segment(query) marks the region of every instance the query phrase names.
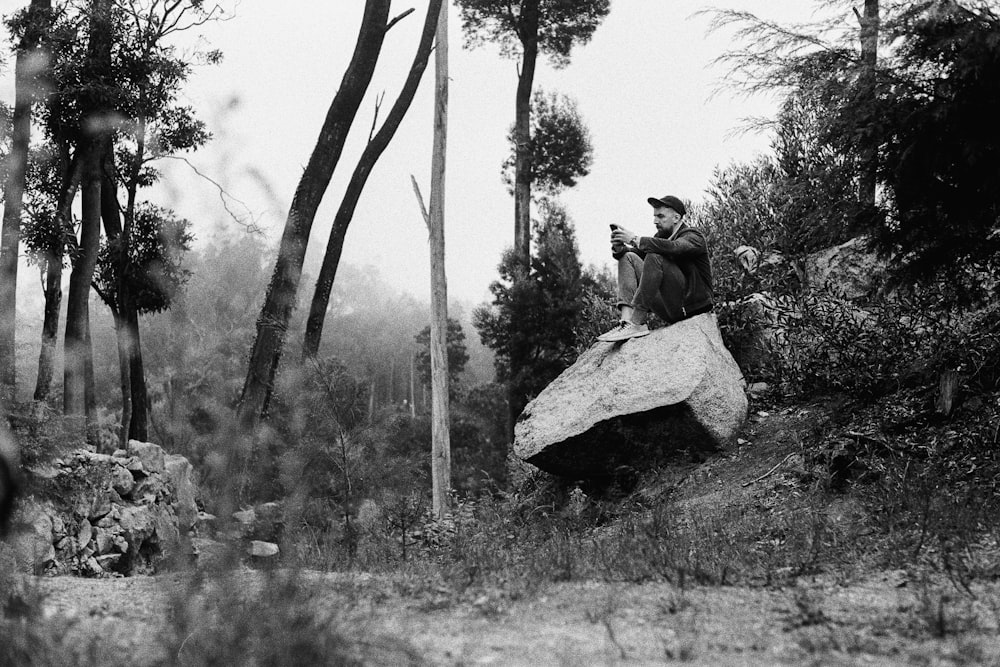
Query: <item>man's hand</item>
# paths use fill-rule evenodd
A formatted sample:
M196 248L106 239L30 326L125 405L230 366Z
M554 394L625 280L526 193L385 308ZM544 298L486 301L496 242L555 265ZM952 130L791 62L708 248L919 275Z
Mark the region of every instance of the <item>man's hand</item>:
M617 227L611 234L611 238L612 244L636 245L639 237L631 231L621 227Z

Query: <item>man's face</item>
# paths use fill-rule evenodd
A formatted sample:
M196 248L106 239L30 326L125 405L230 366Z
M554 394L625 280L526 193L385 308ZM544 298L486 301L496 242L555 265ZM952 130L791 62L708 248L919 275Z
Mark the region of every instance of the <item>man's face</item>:
M653 212L654 224L658 231L672 232L680 216L676 211L668 207L656 207Z

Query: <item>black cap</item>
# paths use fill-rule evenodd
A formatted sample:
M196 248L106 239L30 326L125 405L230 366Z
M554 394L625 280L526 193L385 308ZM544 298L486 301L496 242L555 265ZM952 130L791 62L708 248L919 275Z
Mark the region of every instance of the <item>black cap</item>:
M655 198L651 197L647 199L648 203L654 207L665 207L673 209L682 216L686 214L686 207L680 199L672 195L668 195L661 198Z

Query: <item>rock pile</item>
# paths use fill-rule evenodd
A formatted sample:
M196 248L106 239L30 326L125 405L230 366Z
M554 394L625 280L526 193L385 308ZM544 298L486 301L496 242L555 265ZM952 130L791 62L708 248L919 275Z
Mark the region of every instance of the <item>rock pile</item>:
M98 576L115 573L129 575L153 572L159 563L167 559L187 556L191 552L187 542L194 533L199 516L195 499L196 489L192 466L184 456L166 454L157 444L132 441L125 448L108 455L78 449L49 463L26 471L34 480L35 495L20 507L20 523L28 526L13 540L20 567L36 572Z

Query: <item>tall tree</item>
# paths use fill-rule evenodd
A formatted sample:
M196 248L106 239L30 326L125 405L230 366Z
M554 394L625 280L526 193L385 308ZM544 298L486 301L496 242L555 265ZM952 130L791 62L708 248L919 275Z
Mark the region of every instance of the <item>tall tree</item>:
M117 18L120 28L116 37L121 45L115 52L116 122L114 135L107 137L102 153L102 216L108 243L101 272L104 279L102 295L113 314L120 355L122 400L121 438L148 440L148 402L139 327L139 315L166 308L182 274L178 272L174 252L187 246L186 232L178 232L177 220L167 211L140 203L139 188L152 184L159 176L149 163L161 158L199 147L209 139L203 123L195 118L192 108L177 103L177 92L190 72L190 63L167 41L176 34L203 25L214 18L216 9L205 10L198 1L182 0L170 3L145 5L124 3ZM220 56L216 51L204 54L206 62L218 62Z
M88 410L92 404L87 395L87 377L91 354L89 330L89 296L99 248L101 216L101 159L105 138L109 131L110 101L106 93L110 86L108 79L110 71L112 46L112 0L93 0L90 8L88 45L84 68L89 87L80 100L81 120L81 133L77 149L81 155L82 174L81 191L82 196L80 241L73 260L69 286L64 351L64 414L73 417L85 417L89 427L94 419Z
M530 264L531 216L531 99L538 54L546 54L555 67L567 66L572 48L589 40L610 9L610 0L518 0L455 0L461 9L462 24L468 46L476 46L488 41L498 43L503 56L517 58L520 62L515 103L514 143L516 147L514 185L514 254L523 272L527 272Z
M430 338L432 393L432 443L431 460L432 482L432 511L437 518L443 519L448 507L448 499L451 486L450 401L448 356L446 339L448 318L447 309L447 287L445 267L445 178L447 135L448 89L448 8L447 3L439 13L435 43L435 83L431 177L430 210L427 219L429 233L431 284L431 311Z
M334 219L307 319L303 347L303 358L315 357L318 352L331 292L336 276L347 230L368 177L381 155L389 144L411 104L429 60L430 52L433 45L438 16L442 13L443 0L430 0L420 40L408 75L401 91L382 126L369 140L354 170Z
M483 343L496 353L495 364L497 380L508 384L508 435L512 436L514 423L524 406L575 359L578 329L583 316L587 284L594 282L581 268L573 225L564 208L546 200L541 207L543 217L536 230L536 240L531 273L525 277L519 277L516 257L509 251L499 266L500 279L489 286L494 298L492 305L479 307L474 312L473 321Z
M15 361L16 291L22 209L31 132L31 107L41 94L44 75L48 68L48 55L41 46L46 28L50 22L51 0L32 0L20 22L21 30L15 65L15 101L12 120L11 147L7 157L2 226L0 233L0 405L14 398L16 387Z
M266 413L282 351L288 324L295 304L305 253L316 212L341 155L347 135L373 74L386 32L392 24L388 22L391 0L367 0L354 53L325 118L318 140L296 189L286 221L275 265L257 324L257 333L250 355L248 369L237 411L243 425L254 426Z

